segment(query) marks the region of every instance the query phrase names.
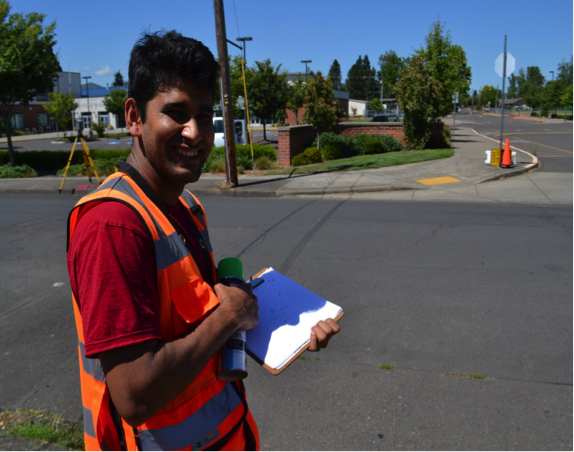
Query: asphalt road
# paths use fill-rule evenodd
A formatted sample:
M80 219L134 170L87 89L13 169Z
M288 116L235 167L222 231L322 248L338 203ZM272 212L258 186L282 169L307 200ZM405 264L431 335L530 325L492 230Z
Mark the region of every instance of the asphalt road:
M216 259L235 255L243 260L247 276L269 265L346 309L341 331L326 350L298 361L276 378L249 361L248 398L261 432L263 450L374 450L378 449L473 450L572 450L572 206L555 206L434 203L297 199L204 198ZM49 407L73 420L81 415L75 332L65 261L66 213L78 198L73 196L0 196L0 267L2 274L0 309L0 408ZM489 377L484 381L450 374L478 374ZM379 370L378 364L395 364L395 371Z
M572 173L573 164L573 123L560 121L541 123L527 119L504 117L503 140L509 139L510 145L535 155L539 158L541 165L539 172L565 172ZM486 115L479 113L470 116L473 122L472 127L479 133L493 139L493 148L497 148L500 138L501 121L499 116ZM464 120L468 125L469 113L455 116L459 120ZM444 120L448 126L451 119Z

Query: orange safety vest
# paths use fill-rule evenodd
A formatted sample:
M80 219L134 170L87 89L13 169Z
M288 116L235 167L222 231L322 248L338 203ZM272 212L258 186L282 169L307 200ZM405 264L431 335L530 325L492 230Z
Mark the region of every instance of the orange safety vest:
M164 408L141 426L133 428L120 417L114 406L106 384L100 361L85 358L83 327L77 300L72 295L79 342L78 347L84 420L85 450L259 450L259 437L256 424L248 408L242 383L221 381L217 377L219 353L214 356L191 384ZM185 243L183 236L175 229L162 203L143 178L131 166L122 163L120 171L108 177L99 188L79 201L68 217L68 247L76 226L85 212L102 202L112 201L125 203L136 212L146 226L153 244L157 275L157 292L162 340L169 341L187 335L219 302L213 290L203 279L197 265ZM198 238L216 277L215 266L202 206L189 191L185 190L179 199L186 206L197 229Z

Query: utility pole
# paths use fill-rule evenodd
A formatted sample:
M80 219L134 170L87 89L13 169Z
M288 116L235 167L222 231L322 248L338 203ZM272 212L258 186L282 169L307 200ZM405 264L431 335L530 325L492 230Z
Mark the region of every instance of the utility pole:
M238 187L238 182L235 147L235 139L233 113L231 99L231 89L227 47L227 43L225 22L223 0L214 0L214 5L216 32L221 78L221 83L223 103L222 108L225 127L225 144L228 158L226 160L226 167L227 183L232 187Z
M308 69L307 64L312 62L312 60L303 60L300 62L305 64L305 80L307 84L307 79Z

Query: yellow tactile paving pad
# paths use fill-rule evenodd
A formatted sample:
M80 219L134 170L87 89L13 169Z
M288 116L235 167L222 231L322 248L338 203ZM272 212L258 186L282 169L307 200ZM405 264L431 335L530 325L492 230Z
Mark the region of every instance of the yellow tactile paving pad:
M461 181L455 178L447 176L448 177L440 177L425 179L418 180L416 181L422 184L428 186L432 185L436 185L452 183L461 182Z

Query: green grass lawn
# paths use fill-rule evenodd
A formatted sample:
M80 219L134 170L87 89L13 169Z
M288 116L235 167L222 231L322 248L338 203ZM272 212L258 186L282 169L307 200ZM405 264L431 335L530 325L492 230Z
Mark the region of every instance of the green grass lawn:
M440 149L436 150L406 151L383 153L385 154L366 155L329 161L305 166L277 169L266 172L266 175L284 175L291 174L295 175L328 172L341 172L381 168L433 160L452 157L454 154L454 149Z

